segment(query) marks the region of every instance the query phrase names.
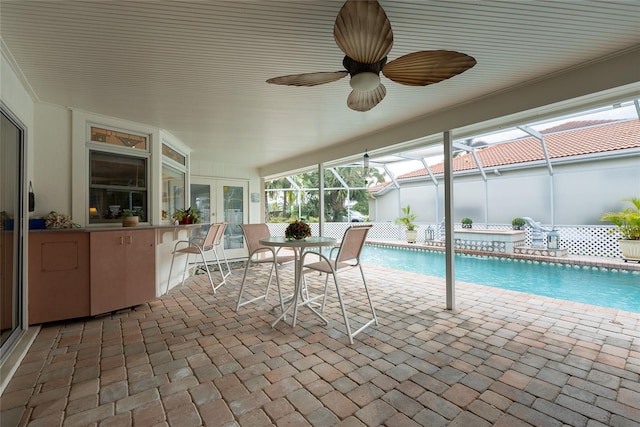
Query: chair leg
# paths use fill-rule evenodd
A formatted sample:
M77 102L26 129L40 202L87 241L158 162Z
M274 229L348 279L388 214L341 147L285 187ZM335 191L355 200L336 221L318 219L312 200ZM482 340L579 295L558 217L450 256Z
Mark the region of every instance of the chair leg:
M220 248L222 252L223 258L227 268L227 272L224 276L224 278L229 277L227 276L231 275L231 269L229 265L227 257L223 247L221 243Z
M327 301L328 287L328 282L329 276L327 273L325 279L324 295L321 309L321 313L323 314L325 309L326 299Z
M337 276L334 272L333 277L336 288L337 294L342 311L346 329L350 344L353 344L353 337L349 323L347 313L341 293L339 284L337 278Z
M236 309L236 311L238 311L240 307L248 303L249 301L242 303L241 302L244 289L246 283L246 279L248 271L251 261L249 258L245 266L245 269L239 293Z
M214 293L218 288L226 283L226 279L227 275L226 276L222 268L222 267L216 248L214 248L213 251L219 271L220 271L221 279L222 279L220 283L216 286L212 284L213 289Z
M236 311L241 307L245 305L256 301L261 299L266 300L267 295L273 272L273 264L272 266L271 273L269 277L269 282L267 286L267 292L263 295L251 299L246 301L242 301L243 292L246 284L246 280L250 263L251 261L248 260L246 265L238 298L236 309ZM278 291L281 296L279 281L278 284ZM283 306L282 302L280 306Z
M170 285L171 280L172 270L174 264L175 256L176 252L175 251L175 249L172 255L172 262L171 260L169 275L167 281L167 285L166 289L164 293L166 295L168 292Z
M188 263L190 254L187 253L186 256L185 265L183 271L183 276L182 280L181 285L184 285L185 279L187 277L185 277L188 270Z
M276 271L276 281L277 279L277 264L278 263L274 262L271 267L269 276L265 293L264 297L265 301L268 297L268 295L270 288L274 271L274 267Z
M284 312L285 309L284 304L284 300L282 294L281 286L279 278L278 267L277 262L272 262L266 289L264 295L246 301L242 301L242 298L246 282L248 271L251 261L248 259L243 276L242 282L239 293L236 308L236 312L241 307L245 305L256 301L261 299L266 300L268 296L272 280L275 272L276 283L281 310Z
M199 250L203 265L208 277L212 290L215 295L216 292L216 287L214 284L206 258L204 252L199 247ZM196 266L194 268L198 267L196 262Z
M360 271L363 281L364 286L368 300L371 311L376 325L379 325L378 321L373 304L368 287L366 281L363 270L361 265L359 265Z

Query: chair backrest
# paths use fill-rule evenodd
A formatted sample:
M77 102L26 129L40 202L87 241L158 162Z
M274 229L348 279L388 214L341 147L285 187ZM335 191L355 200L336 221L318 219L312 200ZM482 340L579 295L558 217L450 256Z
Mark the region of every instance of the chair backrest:
M247 244L249 255L250 256L258 250L261 249L266 249L271 250L271 249L259 243L260 239L265 238L271 237L270 231L266 223L259 223L257 224L240 224L241 229L242 228L246 244Z
M213 223L215 224L210 224L209 229L203 241L202 246L203 250L208 250L212 248L215 244L217 235L221 224Z
M221 245L223 240L225 231L228 225L228 222L223 222L218 224L218 229L214 239L214 245L217 246Z
M372 223L367 225L351 226L344 233L339 251L336 258L336 263L342 262L355 259L359 262L359 258L368 232L372 227Z

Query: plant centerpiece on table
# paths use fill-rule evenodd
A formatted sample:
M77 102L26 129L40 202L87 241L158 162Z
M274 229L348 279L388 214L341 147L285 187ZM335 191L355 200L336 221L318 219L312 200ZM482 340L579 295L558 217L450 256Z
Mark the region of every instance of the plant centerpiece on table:
M187 210L179 209L172 215L172 219L178 221L178 223L183 225L188 224L196 224L200 222L201 218L197 209L192 209L190 206Z
M462 228L472 228L473 219L466 217L461 219Z
M123 209L121 217L122 219L122 223L124 227L134 227L138 225L141 218L143 218L144 213L142 209L138 208L139 209Z
M406 238L408 243L415 243L417 236L416 224L414 222L418 216L411 212L410 204L406 206L401 208L402 213L403 215L395 219L395 223L402 226L406 227Z
M311 236L311 229L309 225L303 221L296 220L289 224L285 230L285 238L292 240L300 240Z
M526 224L526 222L523 218L519 217L517 217L512 220L512 226L513 230L523 230Z
M625 261L629 260L640 261L640 197L635 197L621 200L624 202L630 202L634 207L627 207L618 212L606 212L600 217L600 221L612 222L616 227L610 231L612 233L619 232L622 237L618 242Z

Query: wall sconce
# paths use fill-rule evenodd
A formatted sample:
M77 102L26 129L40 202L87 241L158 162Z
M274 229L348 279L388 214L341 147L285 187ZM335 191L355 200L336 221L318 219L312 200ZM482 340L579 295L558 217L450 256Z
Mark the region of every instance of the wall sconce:
M558 232L554 229L553 229L547 233L547 249L552 250L558 250L559 248L559 236Z

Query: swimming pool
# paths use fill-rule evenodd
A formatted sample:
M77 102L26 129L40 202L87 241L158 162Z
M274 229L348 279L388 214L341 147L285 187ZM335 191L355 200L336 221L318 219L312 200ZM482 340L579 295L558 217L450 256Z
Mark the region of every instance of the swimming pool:
M640 274L627 271L609 271L558 264L516 260L508 258L482 257L457 254L455 260L455 276L457 280L577 302L640 313ZM445 256L443 252L415 250L366 245L363 250L362 257L363 264L369 264L438 277L445 277Z

